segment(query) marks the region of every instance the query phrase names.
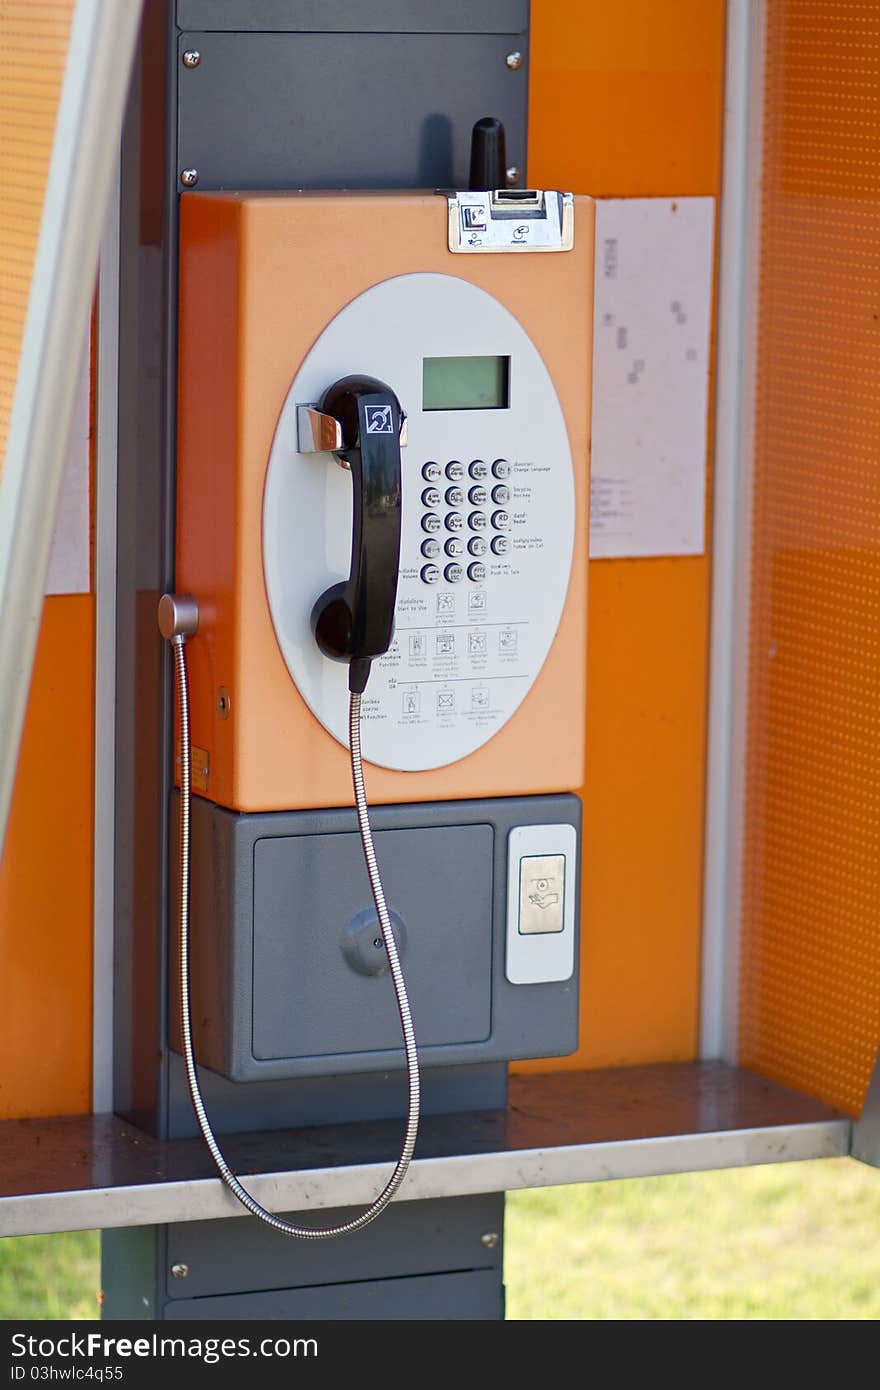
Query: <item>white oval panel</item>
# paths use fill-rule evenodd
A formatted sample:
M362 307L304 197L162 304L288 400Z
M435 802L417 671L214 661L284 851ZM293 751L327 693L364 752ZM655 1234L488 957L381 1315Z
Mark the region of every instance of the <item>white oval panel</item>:
M348 576L351 538L351 478L331 454L300 454L297 449L296 405L315 403L336 379L356 372L377 377L395 390L409 419L409 445L403 450L402 545L395 636L390 652L374 662L361 707L364 756L374 764L397 770L426 770L456 762L486 743L514 713L536 679L556 633L568 585L574 540L574 486L570 449L562 410L543 360L521 325L500 302L465 279L420 272L381 282L350 303L329 323L303 363L285 400L272 446L264 493L263 544L266 590L277 639L290 674L311 711L338 741L347 747L348 667L320 654L308 623L314 601L326 588ZM422 411L422 370L425 357L501 356L509 358L509 407ZM430 510L440 518L439 582L424 581L423 520ZM455 583L445 577L444 541L457 536L464 540L463 577ZM484 580L469 578L467 541L476 534L487 539ZM440 505L425 506L423 467L432 462L441 466ZM463 505L448 504L446 466L457 461L464 465ZM468 475L471 462L487 463L486 503L470 504L468 491L481 483ZM507 505L494 504L490 493L500 482L511 490ZM501 534L510 538L506 555L493 555L490 541ZM497 480L490 471L496 459L510 462L509 477ZM492 522L496 511L509 513L509 529L500 531ZM470 513L484 513L486 526L472 530ZM448 530L454 512L462 515L462 530Z

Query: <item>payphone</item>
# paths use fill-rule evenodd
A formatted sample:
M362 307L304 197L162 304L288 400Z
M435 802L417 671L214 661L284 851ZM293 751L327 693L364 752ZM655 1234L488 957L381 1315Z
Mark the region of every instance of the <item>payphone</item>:
M179 878L181 1021L171 1041L184 1053L197 1119L223 1178L251 1212L296 1235L338 1234L294 1226L261 1210L227 1169L200 1100L195 1059L234 1083L408 1069L408 1119L402 1155L381 1197L345 1231L371 1220L399 1187L414 1147L419 1098L416 1041L422 1067L561 1055L577 1047L577 956L580 804L573 792L583 781L593 203L550 190L401 193L184 193L181 210L177 587L193 600L163 599L162 630L174 643L180 707L181 845L188 850L191 778L193 856L184 855ZM196 632L190 651L191 713L186 698L183 641Z

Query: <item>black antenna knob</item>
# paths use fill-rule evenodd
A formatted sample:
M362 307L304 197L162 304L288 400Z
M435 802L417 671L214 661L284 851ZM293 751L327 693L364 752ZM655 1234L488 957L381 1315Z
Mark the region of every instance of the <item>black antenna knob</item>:
M469 185L470 191L484 191L502 188L506 185L506 142L504 125L499 119L486 116L474 123L472 134Z

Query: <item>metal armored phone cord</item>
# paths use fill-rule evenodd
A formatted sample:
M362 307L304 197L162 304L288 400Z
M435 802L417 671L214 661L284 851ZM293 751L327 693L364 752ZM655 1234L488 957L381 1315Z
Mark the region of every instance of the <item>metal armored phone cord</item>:
M301 1226L270 1213L246 1191L227 1163L211 1127L200 1090L192 1041L189 964L189 892L191 764L187 670L184 648L187 635L195 631L197 612L194 600L166 595L160 603L160 629L172 644L180 737L179 893L180 1016L186 1074L193 1108L203 1137L223 1182L250 1213L282 1234L312 1240L341 1236L357 1231L373 1221L391 1201L402 1184L414 1152L419 1124L420 1090L416 1042L404 977L391 925L375 853L364 784L360 735L360 694L350 694L349 731L352 780L363 853L391 973L400 1019L408 1078L408 1106L404 1143L393 1173L375 1201L357 1217L333 1227L315 1228Z

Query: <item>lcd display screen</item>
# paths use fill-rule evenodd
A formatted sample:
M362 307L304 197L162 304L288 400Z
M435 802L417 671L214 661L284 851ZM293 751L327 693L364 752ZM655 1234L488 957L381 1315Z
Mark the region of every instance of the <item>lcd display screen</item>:
M445 410L502 409L509 407L509 357L505 356L426 357L423 361L423 411Z

